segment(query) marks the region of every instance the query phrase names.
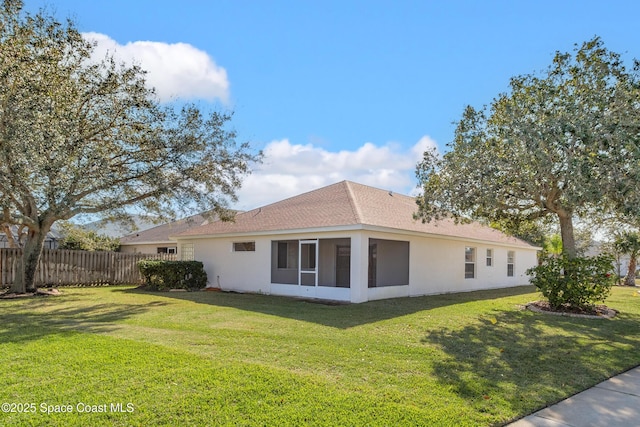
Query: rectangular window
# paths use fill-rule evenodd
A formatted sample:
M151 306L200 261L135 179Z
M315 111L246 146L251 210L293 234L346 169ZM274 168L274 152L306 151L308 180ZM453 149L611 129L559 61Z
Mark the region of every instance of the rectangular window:
M469 247L465 247L465 279L475 278L475 269L476 255L475 248Z
M160 254L175 254L176 252L176 248L174 247L158 247L157 249L157 253Z
M507 275L508 277L512 277L514 276L515 256L515 251L508 251L507 256Z
M255 242L253 241L250 241L246 242L234 242L233 245L233 251L236 252L255 252Z
M297 258L298 256L297 251L298 241L278 241L277 244L277 269L297 269Z
M491 267L493 264L493 250L491 249L487 249L486 252L486 265L487 267Z
M181 260L186 261L192 261L195 259L194 254L194 244L192 243L186 243L181 245Z

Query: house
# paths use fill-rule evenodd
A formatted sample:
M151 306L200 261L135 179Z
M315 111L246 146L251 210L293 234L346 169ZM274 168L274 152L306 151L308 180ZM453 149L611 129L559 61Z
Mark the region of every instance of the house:
M120 251L127 253L155 254L162 253L175 254L177 251L177 243L168 237L173 234L178 234L194 227L200 226L209 222L209 216L206 214L198 214L183 219L165 224L159 225L140 231L132 233L120 238Z
M202 260L211 286L226 290L345 301L356 303L380 299L518 286L528 283L527 269L536 265L537 247L493 229L476 223L456 225L450 220L426 223L413 219L416 208L415 198L347 181L338 183L236 215L234 222L216 221L175 235L180 259Z
M47 234L43 243L43 247L46 249L58 249L60 242L63 238L62 233L56 223L52 228ZM10 248L11 246L10 242L7 236L4 232L0 231L0 249L5 248ZM13 224L10 228L12 233L14 241L19 241L18 231L18 227Z

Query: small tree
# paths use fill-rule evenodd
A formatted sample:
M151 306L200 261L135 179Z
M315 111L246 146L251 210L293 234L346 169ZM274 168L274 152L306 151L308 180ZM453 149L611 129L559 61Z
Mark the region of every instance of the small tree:
M66 223L61 226L63 235L63 237L59 245L59 249L65 249L91 251L117 251L120 246L120 242L118 238L114 238L99 234L94 231L81 228L70 223Z
M34 15L22 12L22 0L3 0L0 6L0 136L0 222L25 228L27 232L17 279L11 287L14 292L23 292L34 287L34 278L45 237L55 222L83 214L118 216L127 216L127 208L134 207L150 214L170 216L176 209L214 210L223 217L228 217L226 207L235 194L251 162L259 159L259 154L252 153L248 144L235 144L235 132L226 129L231 115L217 113L205 114L193 104L178 108L159 104L153 90L146 87L144 71L137 66L120 65L111 55L96 63L90 57L96 45L85 40L71 21L63 23L42 11Z
M637 260L640 255L640 234L636 232L625 232L616 238L614 245L623 254L627 254L630 256L627 274L624 280L624 284L628 286L635 286L635 282L637 266Z

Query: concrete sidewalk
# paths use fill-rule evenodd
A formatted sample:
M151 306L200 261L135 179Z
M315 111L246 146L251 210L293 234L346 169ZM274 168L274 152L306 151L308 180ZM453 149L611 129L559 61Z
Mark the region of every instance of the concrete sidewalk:
M584 427L588 426L621 427L640 426L640 366L609 379L593 387L508 425L510 427Z

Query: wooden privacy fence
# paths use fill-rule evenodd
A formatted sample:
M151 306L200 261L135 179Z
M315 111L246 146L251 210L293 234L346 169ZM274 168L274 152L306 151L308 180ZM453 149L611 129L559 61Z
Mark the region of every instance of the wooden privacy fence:
M83 285L87 286L113 284L140 284L144 281L137 268L137 262L144 259L153 259L176 260L175 254L138 254L110 252L49 249L44 249L36 273L36 286ZM7 287L13 284L22 253L22 249L0 248L0 287Z

